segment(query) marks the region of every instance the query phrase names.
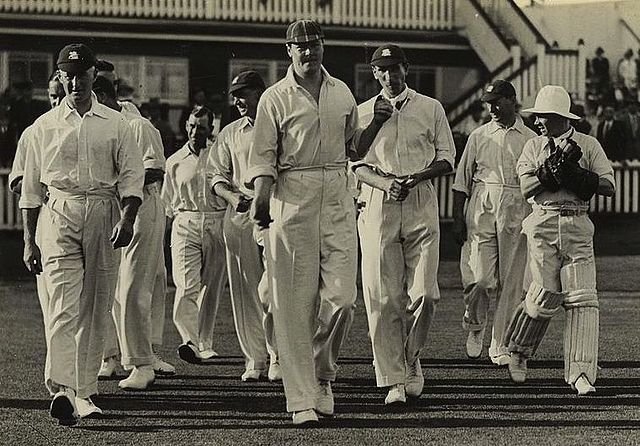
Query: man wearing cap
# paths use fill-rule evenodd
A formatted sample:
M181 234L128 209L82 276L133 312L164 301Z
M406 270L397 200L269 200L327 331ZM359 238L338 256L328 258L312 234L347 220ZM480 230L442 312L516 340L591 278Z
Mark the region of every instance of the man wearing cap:
M207 164L211 147L210 137L214 119L213 112L205 106L195 106L186 123L187 143L167 160L162 195L168 220L167 226L171 228L172 275L176 289L173 311L174 323L183 341L177 350L181 359L190 363L199 364L218 355L213 349L213 334L219 303L227 280L224 243L222 228L226 205L225 201L211 193L212 174Z
M509 370L513 382L524 382L526 378L526 364L539 345L552 317L562 305L565 310L565 380L580 396L595 391L593 385L596 379L599 317L593 242L594 227L587 214L590 199L596 194L610 196L615 193L613 171L601 146L595 138L575 131L569 122L580 118L570 112L571 99L561 86L546 85L538 93L534 107L523 111L534 114L541 134L526 143L517 165L521 190L533 207L532 213L523 221L523 232L527 237L532 282L523 301L516 309L503 339L512 355Z
M346 85L329 74L322 65L324 49L324 36L319 24L309 20L299 20L289 25L286 35L287 52L292 62L284 79L267 89L259 101L245 180L247 187L255 190L250 217L262 228L270 228L264 239L277 343L288 411L293 413L293 423L297 425L318 422L317 415L331 416L335 412L331 383L336 377L338 351L351 325L356 294L356 245L355 209L347 185L346 163L357 125L357 109L355 99Z
M454 197L453 214L454 218L453 231L457 242L462 245L460 264L465 308L462 325L469 332L466 344L467 355L474 360L481 356L490 301L495 298L495 308L489 353L492 363L499 365L508 365L510 352L502 345L502 338L512 313L521 299L526 261L526 239L521 234L522 220L531 212L531 207L521 195L516 165L526 141L537 135L526 126L516 112L517 101L516 92L512 84L503 80L497 80L487 86L481 100L488 105L491 121L471 133L457 169L453 189Z
M218 136L215 148L209 153L209 161L213 175L212 186L213 192L224 199L228 204L223 228L227 260L227 267L234 320L240 346L245 357L245 371L241 377L242 381L258 381L263 375L273 381L281 379L275 342L273 319L269 306L269 298L266 275L262 257L262 248L253 238L253 225L248 212L254 192L244 185L242 179L246 171L258 102L266 87L260 75L254 71L243 71L232 80L229 90L241 118L227 125Z
M407 397L419 397L423 391L424 380L419 359L425 345L429 328L440 296L437 281L440 236L437 199L431 179L452 171L455 154L453 138L442 106L438 101L417 92L405 85L409 65L403 49L395 45L385 44L376 49L371 60L373 75L382 87L380 94L361 104L358 109L363 135L373 128L375 135L363 160L354 164L353 168L362 185L358 201L363 209L357 221L362 252L362 281L373 351L377 385L389 388L385 404L394 405L406 403ZM381 104L386 104L385 113L381 113Z
M99 102L123 115L131 127L136 141L142 153L145 172L144 198L134 225L134 234L131 243L123 249L111 319L107 326L103 363L98 376L105 376L105 368L113 370L116 355L122 350L121 362L125 369L131 369L131 375L119 383L120 388L132 390L146 389L155 380L155 374L175 374L175 368L161 359L153 349L159 347L157 330L161 339L164 322L166 283L163 249L163 240L165 225L164 208L160 195L165 163L164 152L159 132L149 121L137 115L128 113L118 104L114 85L105 77L97 76L93 84L93 90ZM159 274L162 281L155 280Z
M67 95L60 105L42 116L34 124L31 132L32 144L28 150L20 202L25 222L24 262L32 273L44 273L49 298L45 382L53 397L49 413L62 424L75 424L76 418L102 412L92 402L90 396L97 393L97 376L101 361L105 327L114 295L120 255L115 249L128 245L133 235L133 225L143 194L144 171L141 154L129 126L120 114L98 103L91 90L95 74L95 58L91 49L81 44L73 44L63 48L56 62ZM40 211L42 230L40 248L36 242L35 235ZM43 204L42 183L47 187L49 199Z

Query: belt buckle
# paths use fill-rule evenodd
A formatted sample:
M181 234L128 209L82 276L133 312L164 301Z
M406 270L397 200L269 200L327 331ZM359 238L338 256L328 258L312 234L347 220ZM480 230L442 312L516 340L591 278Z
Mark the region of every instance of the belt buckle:
M574 216L578 215L578 211L577 210L569 209L561 209L560 212L560 216L566 217L567 216Z

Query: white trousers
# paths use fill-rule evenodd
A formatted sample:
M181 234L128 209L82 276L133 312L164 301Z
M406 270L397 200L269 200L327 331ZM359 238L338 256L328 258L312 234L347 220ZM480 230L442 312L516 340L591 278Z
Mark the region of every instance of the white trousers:
M171 248L173 267L172 275L176 289L173 311L174 323L184 343L190 341L200 350L213 349L213 335L216 317L221 296L227 281L225 251L222 228L225 210L211 213L195 212L181 212L176 215L172 224Z
M274 221L265 237L265 247L277 343L288 411L292 412L315 408L319 380L335 380L338 353L351 325L356 294L357 245L353 198L348 194L346 169L309 169L281 172L275 186L271 206L271 214Z
M270 300L267 286L259 287L265 271L262 254L262 249L253 238L253 225L248 213L238 213L230 207L226 211L223 228L232 307L235 326L240 346L245 358L245 369L250 370L267 370L269 363L277 360L273 322L273 316L270 310Z
M105 332L116 284L120 253L113 249L109 239L113 228L120 218L120 212L115 193L111 191L97 192L91 195L81 195L69 194L50 188L50 199L41 211L41 237L44 275L49 299L45 319L47 323L47 355L45 369L45 384L53 395L62 385L76 390L78 397L85 398L97 393L97 375L101 364Z
M118 354L118 342L122 353L122 365L126 367L147 365L151 365L154 359L152 341L154 323L165 321L154 320L154 313L164 312L164 298L158 294L166 291L166 285L160 283L158 277L162 278L164 270L163 241L165 223L163 202L160 197L158 182L144 187L144 199L139 209L134 226L134 235L130 244L123 249L115 298L112 310L112 321L107 334L104 357L114 356ZM163 308L154 308L154 299L157 307L161 304ZM161 287L156 291L155 286Z
M437 280L440 235L437 198L430 180L417 185L402 203L386 199L384 191L363 184L359 200L364 206L358 220L358 225L362 256L362 282L375 366L377 385L383 387L404 383L406 375L406 365L414 362L419 356L426 343L429 328L440 296Z
M527 245L526 238L521 232L522 220L531 212L531 207L524 199L519 189L497 185L486 185L478 182L473 188L466 210L467 240L461 250L460 268L462 277L465 311L463 319L463 327L470 331L478 331L486 328L488 312L492 299L495 299L495 309L489 353L491 357L509 353L507 347L502 345L502 338L516 307L521 300L528 285L524 279L527 262Z

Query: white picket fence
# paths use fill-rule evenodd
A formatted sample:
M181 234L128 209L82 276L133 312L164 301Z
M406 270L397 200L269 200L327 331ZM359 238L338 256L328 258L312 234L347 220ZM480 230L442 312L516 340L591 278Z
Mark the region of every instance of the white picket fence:
M314 19L323 24L406 29L453 29L455 0L334 0L323 2L312 0L0 0L0 12L52 14L109 17L234 21L257 22L275 22L286 23L302 18Z
M593 199L590 204L590 212L594 214L635 214L640 213L640 161L636 161L624 166L619 163L613 163L617 194L613 197L598 197ZM8 179L9 169L0 169L0 230L18 230L22 228L22 221L16 197L10 190L8 186ZM450 174L434 180L434 184L438 197L440 218L445 221L452 218L453 206L453 196L452 187L454 175Z

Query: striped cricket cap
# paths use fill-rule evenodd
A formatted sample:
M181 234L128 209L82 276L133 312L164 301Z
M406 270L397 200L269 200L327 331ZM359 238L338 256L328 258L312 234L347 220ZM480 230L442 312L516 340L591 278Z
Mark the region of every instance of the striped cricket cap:
M301 43L310 42L322 39L324 39L324 34L318 23L312 20L302 19L289 24L286 34L286 43Z

